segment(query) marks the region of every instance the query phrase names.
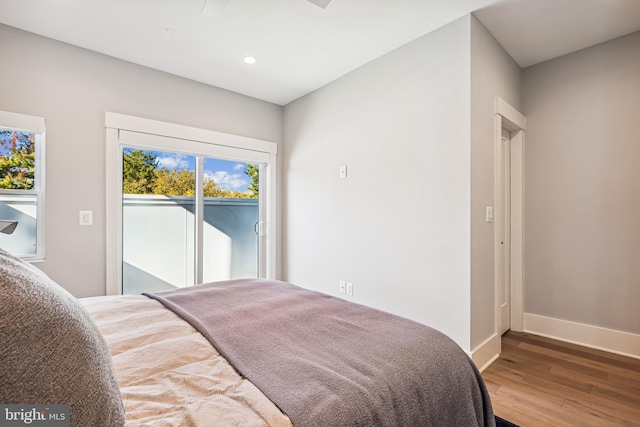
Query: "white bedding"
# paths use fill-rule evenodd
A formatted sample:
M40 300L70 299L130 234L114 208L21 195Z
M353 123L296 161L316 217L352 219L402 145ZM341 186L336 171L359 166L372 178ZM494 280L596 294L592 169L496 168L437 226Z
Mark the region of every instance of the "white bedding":
M141 295L87 298L80 300L91 314L108 343L113 359L125 409L127 426L257 426L292 427L290 420L249 381L242 378L205 338L190 325L158 302Z

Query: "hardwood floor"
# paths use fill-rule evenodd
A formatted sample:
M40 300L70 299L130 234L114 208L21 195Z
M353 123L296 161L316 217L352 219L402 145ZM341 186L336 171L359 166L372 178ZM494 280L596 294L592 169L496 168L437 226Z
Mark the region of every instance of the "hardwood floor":
M595 426L640 426L640 360L562 342L533 335L508 331L502 338L502 355L482 373L490 394L495 414L523 427L534 426Z

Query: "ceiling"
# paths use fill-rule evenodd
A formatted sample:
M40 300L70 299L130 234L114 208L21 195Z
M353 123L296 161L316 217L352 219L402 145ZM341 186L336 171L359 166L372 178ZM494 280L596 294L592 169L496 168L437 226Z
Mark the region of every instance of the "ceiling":
M474 13L494 36L517 63L523 68L638 31L640 31L640 0L512 0L480 10Z
M473 11L521 67L525 67L626 34L640 30L640 0L333 0L324 10L305 0L231 0L219 16L202 15L204 0L0 0L0 23L149 67L281 105L286 104L395 49ZM253 55L257 61L253 65L244 64L243 57Z

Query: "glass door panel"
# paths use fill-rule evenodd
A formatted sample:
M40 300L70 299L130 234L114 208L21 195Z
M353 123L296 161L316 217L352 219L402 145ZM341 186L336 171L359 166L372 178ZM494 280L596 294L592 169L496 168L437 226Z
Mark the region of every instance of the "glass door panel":
M207 157L203 163L204 173L203 258L203 282L259 276L259 223L260 219L259 204L259 181L258 166L238 161L225 160Z
M170 289L192 285L196 282L194 266L196 254L195 250L196 232L194 215L196 203L195 195L196 183L196 156L172 152L148 150L124 146L122 161L123 176L122 225L122 294L135 294Z

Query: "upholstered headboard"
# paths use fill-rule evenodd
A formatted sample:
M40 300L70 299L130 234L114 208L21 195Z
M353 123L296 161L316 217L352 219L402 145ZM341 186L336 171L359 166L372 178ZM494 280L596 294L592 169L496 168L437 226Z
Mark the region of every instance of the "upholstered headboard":
M0 402L7 404L70 404L70 418L72 426L120 426L124 424L124 410L112 361L105 341L88 313L73 296L35 267L0 249Z

